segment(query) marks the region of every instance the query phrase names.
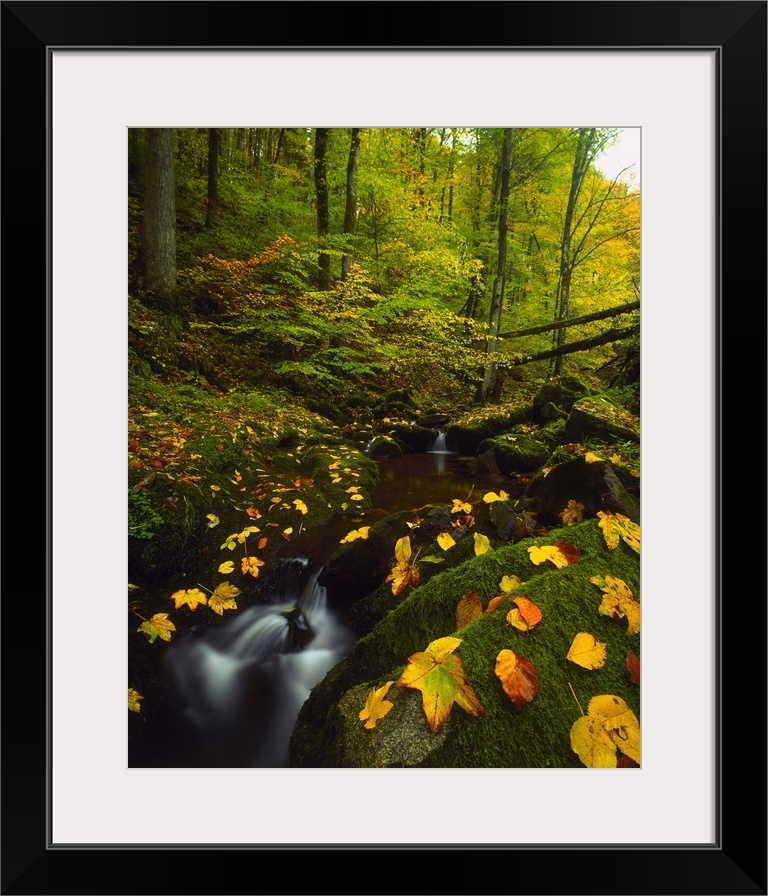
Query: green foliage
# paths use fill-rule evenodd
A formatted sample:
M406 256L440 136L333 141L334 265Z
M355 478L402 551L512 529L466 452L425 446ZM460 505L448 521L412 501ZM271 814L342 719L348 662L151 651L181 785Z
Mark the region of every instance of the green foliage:
M131 537L142 539L152 539L157 533L158 528L164 524L164 520L155 509L148 495L138 492L128 492L128 532Z

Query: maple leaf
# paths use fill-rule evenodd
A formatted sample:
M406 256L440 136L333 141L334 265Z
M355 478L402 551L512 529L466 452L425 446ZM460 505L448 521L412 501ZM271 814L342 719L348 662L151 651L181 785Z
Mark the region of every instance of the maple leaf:
M218 585L209 600L209 608L219 615L223 615L224 609L238 609L234 597L240 594L240 590L235 586L225 582Z
M621 538L627 545L638 554L640 553L640 526L624 515L605 513L599 510L597 514L600 520L599 526L603 532L605 540L609 550L615 550Z
M603 459L598 456L592 452L586 452L585 459L586 463L592 463L601 461Z
M473 508L471 504L461 499L452 499L452 504L451 513L458 513L463 512L467 514L471 514Z
M393 703L384 699L394 681L389 681L379 689L372 689L369 695L364 709L359 712L359 720L365 720L365 728L370 729L375 728L377 721L385 715L393 707Z
M409 584L414 585L418 584L419 574L417 565L410 563L411 551L410 538L406 536L397 541L395 547L395 554L396 564L390 572L384 582L392 581L391 590L394 595L400 594Z
M360 528L359 529L350 531L345 537L340 540L340 544L349 543L359 538L367 540L370 526Z
M437 537L437 542L443 550L448 550L456 544L455 540L451 534L447 532L441 532Z
M575 637L567 654L566 658L586 669L599 669L605 665L606 657L606 647L605 643L598 641L590 633L580 632Z
M409 663L397 682L398 687L407 686L421 690L423 708L432 733L437 734L441 729L455 702L471 715L477 717L485 716L484 709L466 678L462 660L453 653L462 641L458 638L446 637L430 642L425 651L415 653L409 657Z
M479 556L491 550L490 543L488 537L479 533L474 533L474 551L475 555Z
M627 654L625 662L628 673L629 673L630 683L637 685L640 683L640 660L634 652L630 650Z
M137 630L146 634L150 643L153 643L158 636L162 640L171 641L171 632L176 630L174 625L168 618L168 613L159 613L153 615L151 620L144 620Z
M138 701L145 698L134 689L129 687L128 692L128 710L136 712L140 712L141 708Z
M537 674L534 667L526 657L519 655L508 649L504 649L498 654L495 667L495 673L501 682L505 692L511 699L515 708L519 713L525 705L533 700L537 692L538 686Z
M532 563L537 566L548 560L552 562L558 569L568 565L568 561L559 548L554 545L545 545L543 546L532 546L527 549Z
M566 560L569 565L576 562L578 558L578 552L574 545L568 543L558 542L554 542L554 546L558 548Z
M598 613L617 619L626 618L628 623L626 634L630 635L637 634L640 630L640 605L625 582L621 579L608 576L595 576L590 578L590 582L600 587L604 594L603 600L598 608Z
M456 630L461 629L471 621L482 614L482 604L479 596L476 591L471 591L464 594L457 604L456 617Z
M175 601L175 606L177 609L187 603L191 610L195 610L198 603L203 604L207 603L206 595L198 589L196 588L187 590L180 590L171 595L171 599Z
M256 578L259 574L259 568L264 566L266 563L255 556L242 557L241 564L242 575L249 574Z
M234 562L230 560L222 563L218 568L218 572L226 575L232 573L234 569Z
M559 514L565 526L569 527L582 521L583 516L584 504L577 502L573 499L570 499L567 506Z
M509 623L516 628L522 631L528 631L532 628L541 620L542 616L541 610L530 600L522 596L513 597L513 601L517 606L508 613L506 618Z
M483 501L486 503L492 503L496 501L506 501L509 499L509 495L504 491L500 490L499 494L492 492L486 493L483 497Z
M579 717L570 730L571 747L587 767L615 768L617 765L616 748L635 762L640 763L640 729L638 719L622 699L614 695L599 695L592 698L588 706L587 715Z

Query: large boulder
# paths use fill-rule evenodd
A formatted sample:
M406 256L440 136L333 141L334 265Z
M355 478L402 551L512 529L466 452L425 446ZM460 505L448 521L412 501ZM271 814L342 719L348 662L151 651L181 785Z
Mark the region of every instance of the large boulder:
M404 454L402 447L391 437L382 435L378 435L373 438L368 448L368 457L374 460L379 459L395 459L402 458Z
M572 443L594 439L608 442L623 441L640 441L640 419L614 404L606 396L589 396L578 401L573 405L565 426L565 438Z
M525 497L531 501L528 509L536 513L541 524L552 526L562 524L561 514L571 499L583 505L582 515L584 519L595 517L598 511L623 514L638 523L640 518L639 500L628 492L609 464L602 461L587 462L583 456L554 467L544 476L536 477L529 486Z
M542 385L534 397L533 402L533 416L536 421L553 420L556 413L569 411L575 402L589 392L588 387L575 376L563 376L553 378Z
M530 416L531 411L529 405L505 405L481 410L460 421L448 424L445 428L447 449L465 455L474 455L483 441L509 431L515 425L526 421Z
M596 519L552 531L548 535L493 549L468 559L414 589L315 686L299 713L289 745L290 767L388 767L584 768L571 746L570 730L582 713L571 691L585 708L595 694L616 695L640 720L640 687L630 682L625 660L630 649L640 657L640 634L627 634L627 619L615 619L598 612L604 594L592 578L620 578L639 600L640 556L622 541L610 551ZM460 639L454 654L461 660L466 679L483 708L482 716L471 715L454 702L442 730L433 735L424 712L420 716L421 693L396 686L412 655L425 651L434 640L450 636ZM518 631L506 619L513 607L513 595L506 596L491 613L484 612L457 631L457 603L466 592L476 591L483 608L499 593L502 578L516 574L525 583L513 592L532 600L542 612L541 622L529 631ZM503 649L527 658L535 670L538 690L530 702L516 710L495 672L496 659ZM565 659L572 643L579 632L587 632L606 645L606 662L601 668L587 669ZM527 548L568 541L579 557L561 570L549 562L533 565ZM387 697L394 707L368 730L359 716L371 691L389 682L394 682Z

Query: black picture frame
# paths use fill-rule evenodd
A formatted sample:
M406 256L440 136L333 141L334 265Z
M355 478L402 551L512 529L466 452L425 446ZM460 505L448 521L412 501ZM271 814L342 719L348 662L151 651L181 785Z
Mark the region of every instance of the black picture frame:
M50 336L49 105L50 48L220 47L404 49L711 48L717 51L719 75L719 176L718 345L716 355L718 439L717 685L719 722L716 842L711 846L514 846L515 828L524 823L510 806L510 846L467 847L418 844L204 848L195 845L52 847L48 817L51 767L50 714L50 486L46 491L46 589L42 588L40 565L42 502L13 496L13 532L26 533L7 554L3 641L2 894L392 893L669 894L732 896L767 893L765 599L763 564L740 557L737 569L747 575L750 592L727 584L736 551L724 556L725 534L747 539L756 486L743 467L759 451L755 466L764 469L762 427L745 432L740 393L753 405L765 382L766 286L766 1L705 2L481 2L448 4L363 2L347 8L330 3L95 2L2 2L2 95L6 332L16 345L24 335L25 355L12 354L15 369L4 392L6 415L19 450L11 450L9 467L50 473L51 427ZM17 617L26 602L34 608L34 629L16 630ZM724 456L725 436L742 451L742 462L735 464L735 449ZM29 426L35 370L38 378L32 435ZM46 394L45 427L40 421L39 398ZM605 823L621 826L621 816L610 815ZM28 317L31 305L40 309L34 322ZM670 763L685 763L685 755L673 755Z

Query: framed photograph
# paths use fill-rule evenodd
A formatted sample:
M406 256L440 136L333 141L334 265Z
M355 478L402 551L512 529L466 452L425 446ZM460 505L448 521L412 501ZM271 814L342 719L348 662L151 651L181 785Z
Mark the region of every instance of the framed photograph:
M751 481L737 486L723 455L724 434L744 431L724 393L764 379L765 339L766 2L588 3L358 4L374 37L334 44L341 8L329 4L5 3L2 8L6 187L6 297L18 291L8 259L22 261L24 294L45 295L45 354L34 366L45 371L46 575L31 634L14 637L16 605L6 600L3 893L356 892L766 894L765 742L764 599L751 599L745 622L723 551L724 535L745 508L724 514L724 495L755 491ZM272 155L287 151L279 135L293 128L347 135L358 128L429 130L461 140L460 129L489 129L502 172L507 132L638 134L641 146L641 274L643 599L642 762L617 781L607 768L531 767L296 767L268 757L253 766L240 760L160 762L128 755L129 732L141 713L125 708L126 491L125 451L127 431L127 305L132 263L131 138L146 129L237 139L238 129L272 128ZM420 34L446 15L465 42L402 40L402 12ZM276 11L291 18L291 41L249 42L243 35L263 35ZM248 532L225 537L222 558L248 559ZM231 273L212 252L199 274L219 286ZM39 506L19 513L27 547L40 532ZM296 491L278 500L299 519L313 495ZM149 644L163 635L139 603L132 606ZM180 584L179 612L202 600L196 581ZM192 169L212 148L189 143L180 148ZM29 418L29 389L11 398L11 413ZM301 359L286 355L280 369L287 377L307 374ZM144 532L153 522L139 499L129 519ZM735 298L726 317L724 296L756 296L736 318ZM195 654L182 671L191 682L206 658ZM364 859L385 860L390 873L371 876ZM405 880L395 880L393 859L431 852L398 866ZM198 388L207 369L191 366L190 387ZM756 706L762 719L753 732L745 719ZM294 522L275 528L290 542ZM331 253L341 270L346 243Z

